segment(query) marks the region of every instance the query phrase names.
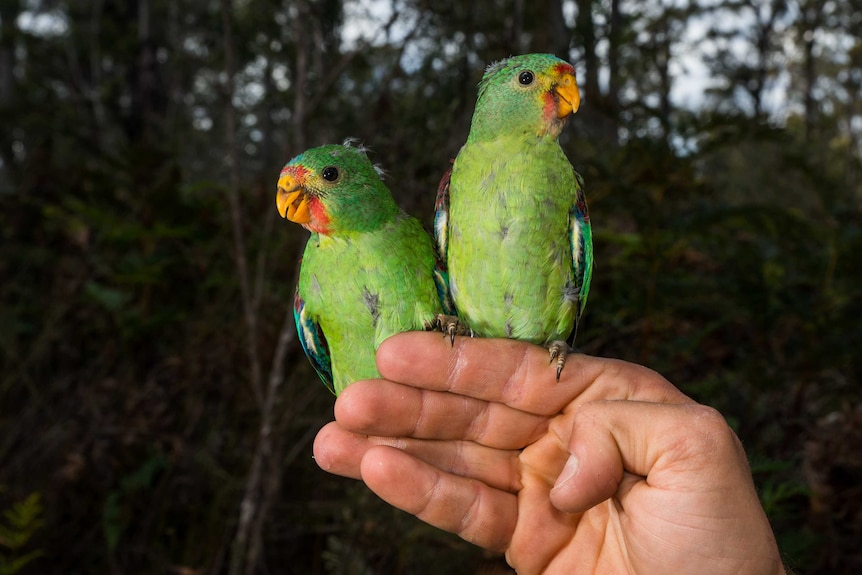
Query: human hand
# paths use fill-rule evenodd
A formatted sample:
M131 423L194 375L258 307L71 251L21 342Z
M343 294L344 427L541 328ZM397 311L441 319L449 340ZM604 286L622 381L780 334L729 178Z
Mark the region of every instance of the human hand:
M336 420L320 430L314 445L315 460L328 472L361 479L385 501L484 548L501 551L518 573L692 573L775 574L784 572L771 528L758 500L742 446L722 417L713 409L694 403L655 371L627 362L571 354L558 384L542 347L511 340L456 338L454 349L439 334L413 332L389 338L378 350L378 368L385 379L357 382L348 387L335 402Z

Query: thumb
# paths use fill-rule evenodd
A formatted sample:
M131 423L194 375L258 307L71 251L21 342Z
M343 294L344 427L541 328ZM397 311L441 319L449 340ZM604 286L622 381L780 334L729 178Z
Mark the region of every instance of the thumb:
M551 502L560 510L573 513L585 511L612 497L622 500L636 486L666 490L683 489L712 490L728 483L727 473L739 473L738 480L751 482L747 460L738 440L722 416L714 409L696 404L662 404L622 400L608 401L587 402L575 411L568 446L570 456L550 494Z

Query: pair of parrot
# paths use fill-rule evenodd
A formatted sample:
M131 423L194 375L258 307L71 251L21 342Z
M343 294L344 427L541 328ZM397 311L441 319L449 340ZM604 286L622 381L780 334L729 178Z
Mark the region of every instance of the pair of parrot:
M276 202L279 214L311 231L303 256L294 304L296 327L305 353L324 383L337 395L354 380L379 377L375 361L376 348L388 337L402 331L438 328L454 339L454 333L520 339L548 347L558 380L588 296L593 264L591 228L581 180L559 146L558 137L570 114L578 110L580 98L572 65L546 53L516 56L490 65L483 76L468 138L438 188L434 233L437 249L418 221L400 210L363 149L349 143L323 146L306 151L290 161L280 173Z

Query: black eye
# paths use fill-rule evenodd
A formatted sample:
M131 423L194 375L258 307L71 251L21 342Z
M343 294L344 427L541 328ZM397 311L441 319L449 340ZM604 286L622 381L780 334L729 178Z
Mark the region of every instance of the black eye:
M530 71L524 71L519 75L518 79L520 84L524 86L528 86L533 83L534 79L534 74Z
M335 167L331 166L323 169L322 174L323 178L328 181L333 182L337 180L339 176L339 170Z

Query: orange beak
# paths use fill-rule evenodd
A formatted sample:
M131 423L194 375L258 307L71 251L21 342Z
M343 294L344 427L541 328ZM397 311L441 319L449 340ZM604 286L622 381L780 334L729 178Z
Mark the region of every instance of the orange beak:
M571 73L563 73L555 85L554 89L558 96L557 117L562 118L577 111L580 103L580 95L575 76Z
M278 189L276 199L276 204L280 215L298 224L305 224L310 222L311 218L309 206L309 199L304 189L299 185L294 177L288 173L278 179Z

